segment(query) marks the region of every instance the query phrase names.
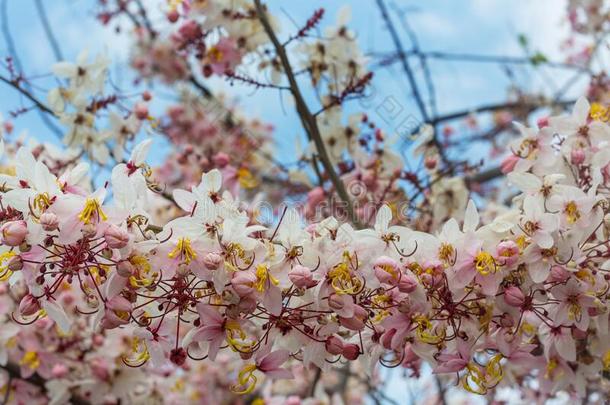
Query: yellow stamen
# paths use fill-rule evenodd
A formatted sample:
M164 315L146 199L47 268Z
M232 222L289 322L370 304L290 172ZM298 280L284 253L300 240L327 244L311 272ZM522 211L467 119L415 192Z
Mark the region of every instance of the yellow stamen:
M197 257L196 253L191 246L191 242L189 238L179 238L175 248L169 253L168 252L168 257L172 259L176 258L178 256L182 258L185 264L190 264L193 259Z
M487 275L491 273L496 273L496 265L495 260L491 254L487 252L482 251L476 255L474 259L475 269L482 275Z
M256 290L260 292L265 291L267 284L268 279L272 284L276 286L279 284L279 280L269 273L269 270L267 266L263 264L257 265L255 274L257 278L255 285Z
M40 360L37 353L34 351L29 351L24 354L19 363L20 365L25 366L33 370L36 370L40 365Z
M16 256L16 254L12 251L8 251L1 254L0 255L0 282L7 281L12 276L13 272L9 269L8 268L8 263L12 257Z
M130 358L123 358L124 362L129 365L135 367L142 365L150 359L150 355L146 344L144 340L137 337L134 337L132 340Z
M573 224L579 220L581 216L581 213L579 212L577 204L573 201L570 201L565 207L564 211L567 217L567 220L569 224Z
M251 393L255 389L257 382L257 378L254 374L257 368L255 364L246 364L241 370L238 375L238 384L231 386L231 391L237 394L241 395L245 395ZM245 387L241 389L241 387Z
M45 193L38 194L34 199L32 204L33 208L37 209L41 212L43 212L52 205L52 203L49 194L45 192Z
M85 224L89 224L92 218L100 219L104 221L108 219L105 213L101 210L101 205L98 199L94 198L86 198L85 206L81 212L78 216L78 219Z
M455 248L450 244L446 243L442 243L439 248L438 252L438 256L439 258L445 265L449 265L455 261Z

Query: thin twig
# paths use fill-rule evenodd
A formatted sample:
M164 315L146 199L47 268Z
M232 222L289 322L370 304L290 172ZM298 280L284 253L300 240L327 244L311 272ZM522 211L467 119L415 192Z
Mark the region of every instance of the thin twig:
M303 127L307 133L310 140L313 140L317 150L318 156L324 167L340 198L346 206L348 216L352 222L356 227L361 228L362 226L355 215L354 209L344 184L336 172L328 155L315 118L310 111L302 95L284 47L278 39L268 19L263 6L260 0L254 0L258 17L273 45L282 65L284 71L288 79L291 93L294 97L297 110L299 116Z
M46 11L43 5L42 0L34 0L39 16L48 40L50 44L54 54L55 58L58 62L64 60L61 50L55 37L48 20L47 16Z

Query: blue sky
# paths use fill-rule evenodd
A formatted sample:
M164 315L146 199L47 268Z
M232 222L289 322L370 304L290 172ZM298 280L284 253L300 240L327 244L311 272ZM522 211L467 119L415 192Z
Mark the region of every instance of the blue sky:
M518 46L517 35L523 32L529 39L532 49L543 51L549 59L559 59L559 44L567 35L567 23L562 20L565 6L565 0L426 0L396 0L387 2L406 10L410 23L418 36L422 50L492 55L523 56L523 50ZM105 52L114 59L112 72L114 82L129 91L134 76L123 68L128 59L129 40L115 35L111 28L101 27L94 19L94 0L44 0L52 25L67 60L74 60L81 50L87 48L91 53ZM431 67L437 93L440 114L504 100L510 83L502 67L492 64L431 61ZM339 8L345 4L351 5L353 18L349 26L358 32L358 38L365 51L392 51L393 47L374 0L319 0L295 1L269 0L270 9L280 18L284 35L294 28L293 19L302 25L317 8L323 7L327 10L322 26L334 22ZM295 137L304 139L302 130L289 102L281 100L276 91L259 90L254 93L251 88L231 87L221 80L212 80L209 87L227 92L240 102L247 114L259 117L276 126L276 140L279 160L290 161L294 149ZM46 75L54 58L37 16L33 0L8 1L8 14L11 33L28 76ZM381 99L392 97L400 102L406 114L418 115L403 74L397 65L377 72L374 81ZM25 131L40 140L56 142L36 113L28 113L14 121L16 134ZM540 74L529 69L515 68L515 81L530 88L540 88L546 85ZM19 96L6 86L0 84L0 112L7 118L10 111L20 106ZM404 399L405 389L404 381L397 377L391 379L388 394L396 399ZM545 74L558 82L566 75L556 70L545 69ZM0 37L0 57L7 55L7 44ZM379 123L383 122L374 110L367 112ZM157 148L155 159L160 159L163 148ZM577 95L584 87L577 85L572 95ZM349 110L358 110L359 103L353 103ZM156 0L143 3L157 4ZM50 85L47 79L42 86ZM157 105L157 110L162 109L163 105ZM404 43L409 43L403 34Z
M525 33L529 39L533 50L542 50L551 59L557 59L559 54L559 42L566 37L567 24L562 20L565 0L539 0L535 2L527 0L432 0L424 2L409 0L386 1L390 9L399 8L406 11L409 21L419 38L421 48L430 51L500 55L524 56L516 40L518 33ZM66 59L73 60L83 48L89 49L91 53L105 52L114 60L113 81L129 91L133 75L123 68L128 60L129 39L124 35L118 38L111 27L104 28L94 20L94 0L56 0L45 2L50 20ZM502 67L495 64L431 61L430 64L437 92L437 98L440 114L505 99L509 80ZM340 7L346 4L351 5L352 15L350 26L357 31L362 48L367 52L393 51L393 46L373 0L330 1L326 0L292 1L270 0L269 7L280 19L283 33L288 34L298 24L302 24L317 8L324 7L326 11L322 26L333 23ZM231 87L221 80L212 80L209 85L217 90L225 91L239 101L249 115L261 117L276 126L277 144L282 156L289 155L294 151L294 136L304 136L288 101L280 99L276 90L254 90L240 86ZM29 76L43 75L49 73L49 65L54 59L39 22L33 0L24 0L19 2L8 1L9 26L21 60ZM398 65L376 71L374 84L379 96L375 100L384 100L389 97L399 102L404 109L404 114L418 114L409 92L408 84ZM15 120L16 133L26 129L38 139L51 139L36 113L30 113ZM540 73L532 74L531 69L514 68L515 81L534 89L542 85ZM0 85L0 111L6 116L19 105L15 92ZM552 69L544 69L555 79L562 76L562 72ZM7 55L7 47L5 41L0 40L0 55ZM348 107L350 111L363 110L357 102ZM158 0L144 1L158 11ZM374 118L378 113L373 110L367 112ZM393 122L384 128L391 132ZM383 127L383 120L378 115L377 120ZM395 18L395 24L400 27L400 20ZM155 10L156 18L163 18ZM408 48L408 42L404 34L404 41Z

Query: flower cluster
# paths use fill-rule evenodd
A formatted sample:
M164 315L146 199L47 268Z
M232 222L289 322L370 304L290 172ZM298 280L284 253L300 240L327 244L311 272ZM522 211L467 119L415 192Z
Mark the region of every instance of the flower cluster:
M566 389L582 394L586 381L599 379L601 372L610 368L608 285L610 262L608 187L610 183L610 126L593 118L587 101L580 99L571 115L542 120L538 129L521 127L522 137L512 146L513 154L503 162L510 182L520 189L513 208L483 225L473 202L468 203L462 224L451 218L436 235L393 224L391 207L379 208L372 228L357 230L331 217L305 226L297 210L285 208L273 227L262 226L225 190L219 170L205 172L199 184L188 190L175 190L172 197L183 213L165 224L154 223L155 216L148 211L150 169L145 163L150 140L137 145L128 161L113 168L111 183L93 191L75 181L74 169L56 176L24 147L13 158L14 174L2 174L0 276L20 298L13 316L19 323L41 322L67 340L79 333L74 313L89 314L91 327L109 338L115 333L129 343L119 357L128 366L137 368L150 362L157 369L186 366L188 358L214 360L226 356L239 364L231 388L237 394L251 394L261 379L292 378L292 364L329 370L338 360L359 361L371 375L378 363L418 370L425 361L438 373L455 373L465 389L482 395L505 381L527 385L534 379L544 394ZM31 348L22 343L21 366L49 375L53 355L46 345ZM7 340L19 331L8 329Z

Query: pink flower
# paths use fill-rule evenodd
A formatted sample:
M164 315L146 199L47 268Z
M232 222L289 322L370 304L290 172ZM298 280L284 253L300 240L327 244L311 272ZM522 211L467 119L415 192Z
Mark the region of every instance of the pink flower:
M294 377L291 371L281 367L288 359L291 353L287 350L278 350L270 353L266 350L262 349L256 354L256 363L257 369L263 372L269 377L273 379L290 379Z
M451 350L447 349L437 357L438 365L434 370L434 373L449 373L458 372L466 367L470 361L471 355L471 346L466 342L461 339L457 339L457 350Z
M24 241L28 231L26 222L22 220L15 221L11 221L7 222L0 227L0 236L2 244L9 246L18 246Z

